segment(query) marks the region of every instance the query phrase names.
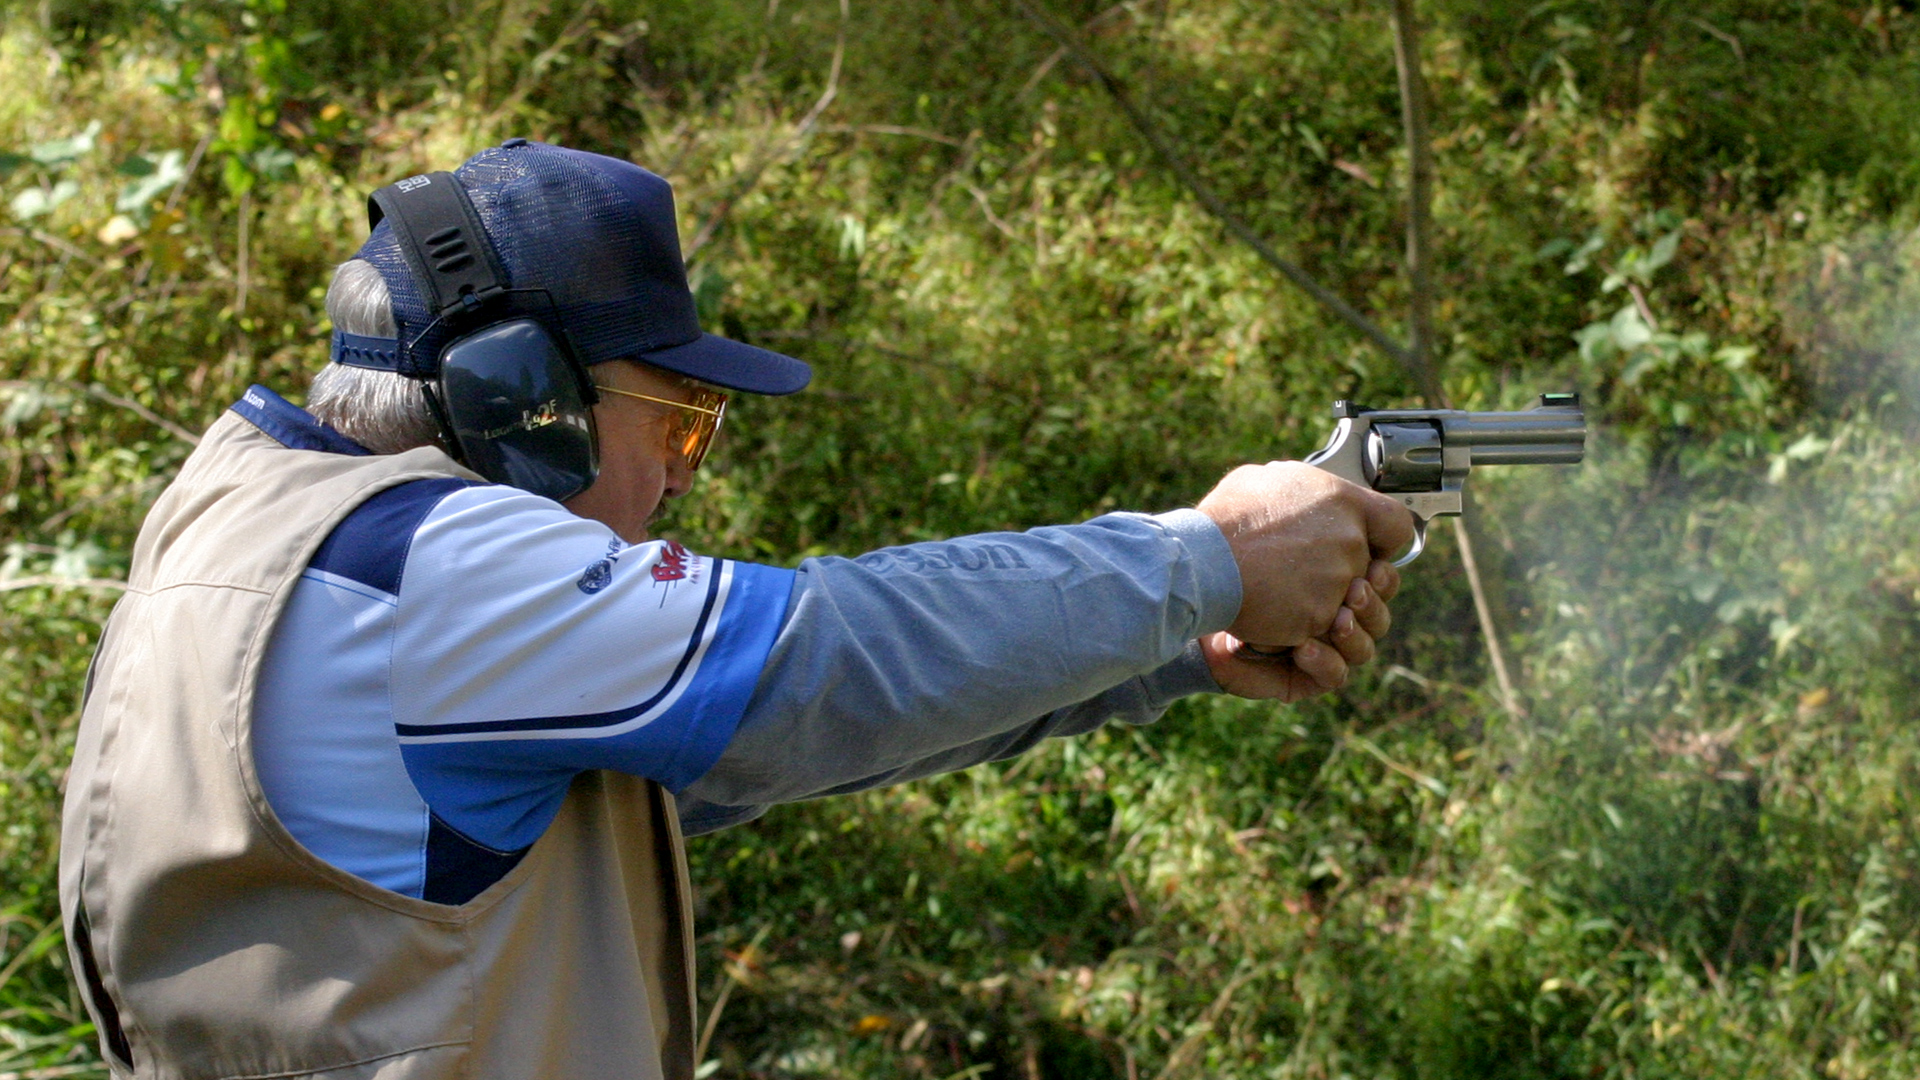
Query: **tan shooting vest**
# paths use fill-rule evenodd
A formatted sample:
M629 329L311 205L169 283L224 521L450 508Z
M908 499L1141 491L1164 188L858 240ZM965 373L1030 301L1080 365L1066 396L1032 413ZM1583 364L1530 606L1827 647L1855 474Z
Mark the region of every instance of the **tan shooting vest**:
M59 884L75 978L85 989L115 1078L216 1078L689 1080L694 1068L691 919L685 857L672 798L653 782L601 771L579 775L548 831L509 875L460 907L401 897L324 863L293 840L264 798L250 749L255 686L273 627L311 555L339 521L376 492L413 479L470 475L437 450L359 457L286 448L232 412L216 423L145 521L133 554L127 591L106 626L94 665L66 796Z

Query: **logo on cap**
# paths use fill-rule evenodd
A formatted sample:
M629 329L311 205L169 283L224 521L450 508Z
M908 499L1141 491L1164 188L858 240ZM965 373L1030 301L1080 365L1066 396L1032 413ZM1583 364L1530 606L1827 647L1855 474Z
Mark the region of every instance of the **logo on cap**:
M424 175L402 179L394 185L403 193L408 193L427 186L431 185L431 178Z

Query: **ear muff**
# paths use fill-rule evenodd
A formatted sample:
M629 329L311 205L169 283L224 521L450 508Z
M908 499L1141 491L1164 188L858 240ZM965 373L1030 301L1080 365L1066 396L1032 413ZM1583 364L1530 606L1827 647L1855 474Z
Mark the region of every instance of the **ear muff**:
M449 173L434 173L406 179L375 192L369 201L369 222L389 221L413 276L420 282L439 321L467 330L439 352L436 376L422 386L450 450L464 464L487 479L560 501L584 491L598 477L597 438L590 407L598 399L587 375L559 334L527 314L526 298L545 295L537 290L509 289L485 230L463 186Z
M442 352L437 396L452 445L466 466L486 477L560 502L586 489L597 476L597 436L591 412L591 392L580 369L544 326L530 318L491 325L454 341Z

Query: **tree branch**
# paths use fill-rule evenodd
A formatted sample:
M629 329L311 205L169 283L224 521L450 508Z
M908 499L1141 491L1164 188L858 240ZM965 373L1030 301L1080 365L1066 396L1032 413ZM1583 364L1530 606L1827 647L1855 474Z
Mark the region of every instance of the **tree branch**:
M824 133L875 134L915 137L958 148L964 148L965 140L923 128L885 124L832 124L818 126L817 130Z
M824 91L788 138L779 140L744 171L729 192L696 232L683 255L683 261L691 262L695 254L709 241L739 200L753 188L766 168L806 138L837 94L846 44L847 26L850 16L849 0L840 0L841 22Z
M124 590L128 587L125 581L100 578L74 578L52 575L36 575L20 578L0 580L0 593L35 588L77 588L97 590Z
M192 446L199 445L200 437L184 427L156 413L142 404L114 393L98 383L83 385L75 381L54 379L50 380L0 380L0 393L40 387L57 387L71 392L87 394L102 401L130 411Z
M1510 673L1489 598L1483 584L1466 519L1463 514L1453 519L1462 565L1465 570L1480 627L1487 644L1490 662L1503 708L1512 720L1524 719L1525 712L1519 701Z
M184 427L158 414L137 402L114 393L96 383L83 387L84 391L95 398L130 411L192 446L198 446L200 437Z
M1392 26L1409 168L1406 262L1410 285L1411 366L1423 394L1434 407L1451 408L1432 356L1432 312L1434 292L1431 276L1431 196L1433 168L1428 125L1428 90L1420 67L1419 30L1413 0L1393 0ZM1503 708L1516 721L1524 715L1511 679L1499 631L1464 516L1454 518L1456 540Z
M1111 97L1141 137L1145 139L1192 194L1230 233L1249 246L1266 262L1418 379L1410 351L1297 265L1283 258L1214 193L1170 140L1136 104L1122 83L1097 60L1074 32L1056 22L1028 0L1011 0L1021 13L1063 48Z
M1412 0L1393 0L1394 51L1399 81L1404 130L1409 162L1409 179L1406 257L1410 288L1410 336L1408 364L1424 397L1435 407L1447 407L1445 391L1435 371L1432 354L1432 323L1433 289L1430 272L1431 198L1433 168L1428 131L1427 87L1420 66L1417 22Z

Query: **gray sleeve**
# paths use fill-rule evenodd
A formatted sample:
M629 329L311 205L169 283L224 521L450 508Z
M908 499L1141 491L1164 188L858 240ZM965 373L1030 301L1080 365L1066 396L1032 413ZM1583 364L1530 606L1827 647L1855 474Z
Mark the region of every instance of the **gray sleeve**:
M1086 523L882 549L854 559L810 559L800 566L786 619L734 737L711 770L682 793L682 821L688 832L703 832L748 820L769 804L877 786L1017 754L1048 736L1082 733L1114 718L1145 724L1186 693L1216 689L1192 640L1229 625L1240 609L1240 579L1227 542L1209 519L1193 510L1160 515L1112 514Z

